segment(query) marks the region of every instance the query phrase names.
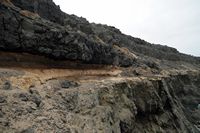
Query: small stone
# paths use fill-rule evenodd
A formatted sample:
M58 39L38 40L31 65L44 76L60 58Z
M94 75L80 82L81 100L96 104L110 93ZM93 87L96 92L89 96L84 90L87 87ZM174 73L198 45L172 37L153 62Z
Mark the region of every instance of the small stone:
M33 103L31 103L31 104L27 109L28 112L31 113L33 113L36 109L37 111L37 105Z
M66 80L61 80L60 83L62 88L66 88L75 87L79 85L75 82Z
M32 94L36 94L39 95L39 92L33 88L30 88L29 92Z
M3 86L3 89L6 90L11 90L12 88L12 86L10 82L8 81L6 81Z
M37 106L38 107L39 107L42 101L40 96L35 94L34 93L31 97L31 101L35 103Z
M28 101L29 99L29 95L26 93L21 93L20 95L19 93L19 98L23 101Z
M0 103L5 103L6 102L6 98L4 96L0 96Z
M34 133L35 132L33 128L28 128L23 130L19 133Z
M49 119L46 117L44 117L40 116L42 117L37 117L37 121L44 121Z

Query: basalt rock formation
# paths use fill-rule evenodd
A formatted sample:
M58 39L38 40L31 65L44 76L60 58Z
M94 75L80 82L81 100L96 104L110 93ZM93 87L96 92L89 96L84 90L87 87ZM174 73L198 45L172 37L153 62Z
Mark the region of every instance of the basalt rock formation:
M200 58L180 53L174 48L149 43L143 40L126 35L122 33L114 27L100 24L90 23L84 18L66 14L51 0L0 0L0 110L0 133L91 133L155 133L159 132L166 133L200 133Z

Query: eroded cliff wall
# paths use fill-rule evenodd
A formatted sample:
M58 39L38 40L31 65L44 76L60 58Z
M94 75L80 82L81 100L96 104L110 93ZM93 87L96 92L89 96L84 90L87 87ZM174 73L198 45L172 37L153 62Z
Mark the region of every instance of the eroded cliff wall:
M200 133L200 58L179 53L176 49L165 46L152 44L140 39L125 35L114 27L99 24L89 23L86 19L64 13L54 4L52 0L0 0L0 132L7 133L50 133L48 132L62 133L152 133L160 132L165 133Z
M63 78L54 78L41 82L38 77L31 75L25 74L19 71L9 71L8 69L6 74L1 71L0 102L1 109L0 112L0 130L6 132L39 132L43 133L52 132L67 132L102 133L112 133L155 132L171 132L169 133L178 132L186 133L189 132L199 133L200 110L198 108L200 93L199 94L200 80L200 73L181 74L168 77L131 77L127 78L117 77L108 77L94 76L91 78L86 77L86 75L82 75L81 78L75 80Z

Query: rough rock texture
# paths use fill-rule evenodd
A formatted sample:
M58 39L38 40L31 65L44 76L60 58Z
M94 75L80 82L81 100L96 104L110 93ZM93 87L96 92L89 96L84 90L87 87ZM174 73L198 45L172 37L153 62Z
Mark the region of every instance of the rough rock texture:
M20 8L13 6L5 6L5 4L1 4L0 7L1 14L0 17L0 39L1 43L0 48L1 50L21 52L26 52L34 54L38 54L57 59L64 60L62 59L74 60L78 60L82 61L86 63L105 64L115 64L123 66L129 66L134 64L135 60L134 56L130 56L123 53L120 49L116 49L113 45L105 43L98 38L97 36L84 34L83 32L75 30L69 27L59 25L52 22L39 17L39 15L34 13L27 10L21 10ZM124 62L123 59L127 59L127 62ZM45 14L45 12L41 12Z
M199 133L200 111L198 108L200 94L199 90L200 84L200 74L198 73L190 72L190 76L181 73L177 75L164 77L131 77L127 78L119 77L107 77L95 79L96 77L84 79L77 79L73 82L66 78L49 79L42 83L39 83L39 79L27 82L28 77L33 80L34 76L27 75L15 77L11 76L1 80L0 94L0 130L6 133L17 132L45 133L52 132L67 132L100 133L113 133L152 132L171 132L169 133L178 132L190 132ZM26 84L30 84L26 88L22 89L24 83L17 83L21 80L26 80ZM4 84L11 84L9 90ZM83 77L87 75L82 75Z
M0 38L1 44L0 49L11 51L26 52L34 54L39 54L58 59L63 59L78 60L89 63L102 64L112 64L122 66L130 66L134 64L137 64L135 56L129 56L132 54L140 55L140 58L148 58L144 55L151 57L176 61L183 61L195 63L199 63L200 59L195 57L190 56L179 53L176 49L165 46L157 45L153 45L145 41L122 34L119 30L112 27L88 23L86 19L77 17L73 15L69 15L64 13L50 0L1 0L2 2L0 9L1 13L0 18L0 32L1 30ZM128 48L126 53L122 52L124 48ZM12 4L4 4L12 2ZM118 49L115 47L118 46Z
M152 44L140 39L125 35L114 27L99 24L89 23L86 19L64 13L54 4L52 0L0 0L0 110L0 133L110 133L200 133L200 58L180 53L175 49L165 46Z
M61 12L60 8L53 3L52 0L10 0L14 5L21 8L21 9L30 11L34 13L38 13L42 18L47 19L53 22L58 23L63 25L64 23L64 19L65 13Z

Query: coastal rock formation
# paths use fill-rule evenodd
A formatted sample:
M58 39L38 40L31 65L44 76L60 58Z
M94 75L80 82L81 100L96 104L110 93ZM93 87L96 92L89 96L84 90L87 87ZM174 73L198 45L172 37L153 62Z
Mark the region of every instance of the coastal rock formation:
M155 133L159 132L164 133L200 133L200 58L180 53L176 49L165 46L152 44L138 38L131 37L124 34L114 27L100 24L89 23L85 18L67 14L61 11L59 7L51 0L0 0L0 110L0 133L91 133Z
M0 38L1 44L0 49L2 50L18 52L26 52L34 54L44 55L44 56L62 60L66 59L71 60L78 60L86 63L101 64L116 64L122 66L129 66L135 63L135 58L132 56L128 56L122 52L120 52L120 49L116 49L110 44L105 43L98 38L97 36L93 35L88 35L80 31L66 26L60 25L44 19L38 16L46 13L46 11L32 12L28 10L23 10L27 8L25 3L26 8L22 9L15 6L6 6L5 4L1 4L0 11L1 9L0 23L1 21L1 33ZM126 59L127 62L124 62L123 59ZM23 6L24 5L23 4L18 3ZM41 4L42 7L45 4ZM47 17L51 20L51 18Z

